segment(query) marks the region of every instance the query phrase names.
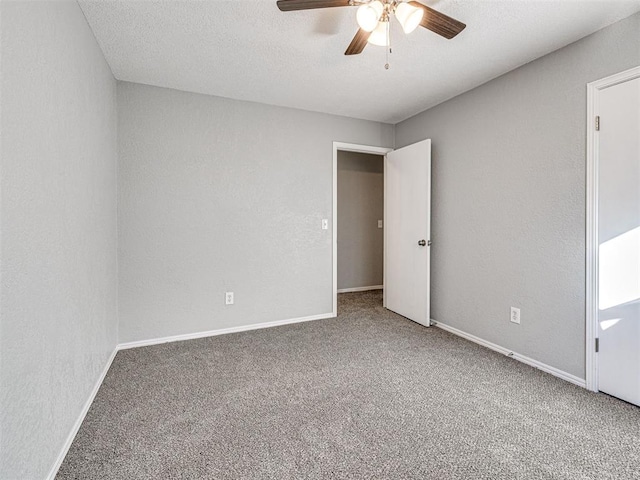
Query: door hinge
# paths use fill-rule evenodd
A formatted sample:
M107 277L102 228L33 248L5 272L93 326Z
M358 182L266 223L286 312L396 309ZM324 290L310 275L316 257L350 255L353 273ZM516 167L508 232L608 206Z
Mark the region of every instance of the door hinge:
M595 352L598 353L599 351L599 338L595 338Z
M595 130L598 131L600 130L600 116L596 116L595 119Z

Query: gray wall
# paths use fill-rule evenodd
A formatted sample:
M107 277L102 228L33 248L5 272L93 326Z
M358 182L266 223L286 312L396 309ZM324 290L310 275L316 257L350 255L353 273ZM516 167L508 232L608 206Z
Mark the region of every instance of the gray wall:
M400 147L425 138L433 139L432 318L580 377L585 377L585 205L586 83L640 64L640 13L396 125L396 146ZM522 324L518 326L509 322L509 306L521 307Z
M338 151L337 168L338 199L337 204L337 275L338 289L383 285L383 229L378 229L378 220L383 220L384 196L383 156L343 151Z
M119 139L119 298L120 342L125 342L328 313L332 311L332 232L321 228L321 220L326 217L331 225L332 199L332 141L339 141L389 147L393 142L393 126L371 122L121 82L118 91ZM235 292L235 306L224 306L224 291Z
M38 479L47 476L117 342L116 152L116 83L76 2L1 2L1 7L1 183L0 226L1 230L0 337L1 447L0 478Z

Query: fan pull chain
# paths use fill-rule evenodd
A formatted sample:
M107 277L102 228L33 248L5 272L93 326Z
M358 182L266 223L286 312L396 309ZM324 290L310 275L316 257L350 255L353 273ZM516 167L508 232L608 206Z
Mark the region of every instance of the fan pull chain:
M388 49L386 49L386 61L385 68L387 71L390 67L389 60L389 54L392 53L390 35L390 21L388 21L386 25L386 33Z

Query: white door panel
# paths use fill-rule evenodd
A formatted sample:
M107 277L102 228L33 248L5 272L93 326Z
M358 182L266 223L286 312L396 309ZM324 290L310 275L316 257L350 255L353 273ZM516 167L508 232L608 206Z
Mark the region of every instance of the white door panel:
M612 308L600 313L599 330L600 345L599 358L599 390L640 406L640 321L640 302L635 302L631 304Z
M385 223L385 307L427 327L430 323L430 210L431 178L431 140L426 140L388 153L386 159L385 199L386 204ZM419 245L422 240L426 245Z
M599 142L598 197L599 276L598 280L599 320L598 386L599 390L640 406L640 79L636 78L604 89L598 93L598 114L600 118Z

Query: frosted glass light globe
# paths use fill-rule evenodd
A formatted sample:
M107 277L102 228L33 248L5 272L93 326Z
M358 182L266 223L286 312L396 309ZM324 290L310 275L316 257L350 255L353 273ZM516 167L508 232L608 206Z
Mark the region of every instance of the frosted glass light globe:
M374 30L373 30L368 39L368 43L379 46L389 46L388 38L387 33L387 28L388 22L379 22Z
M415 30L420 23L422 19L424 12L423 8L418 8L408 4L409 3L402 2L397 5L395 12L396 17L401 25L405 33L408 34Z
M373 31L376 27L381 16L384 8L382 4L379 0L375 0L367 4L360 6L357 11L357 20L358 24L362 30L369 32Z

